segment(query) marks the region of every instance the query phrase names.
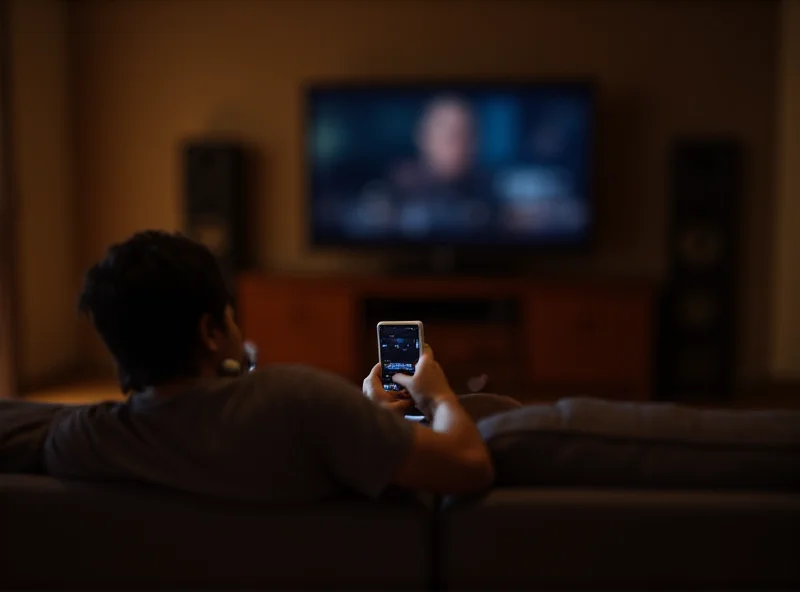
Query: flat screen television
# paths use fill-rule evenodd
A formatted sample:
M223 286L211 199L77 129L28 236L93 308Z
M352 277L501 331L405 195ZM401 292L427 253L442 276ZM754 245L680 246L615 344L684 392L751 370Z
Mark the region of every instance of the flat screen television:
M587 244L592 228L593 93L591 85L583 83L475 84L441 84L313 85L306 90L306 162L311 243L315 245L369 247L575 247Z

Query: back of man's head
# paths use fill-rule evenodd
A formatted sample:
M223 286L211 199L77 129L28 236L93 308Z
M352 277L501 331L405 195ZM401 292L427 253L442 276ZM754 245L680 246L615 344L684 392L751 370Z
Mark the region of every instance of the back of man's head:
M209 315L215 324L224 329L225 308L231 302L222 274L212 254L206 247L181 235L158 231L145 231L109 248L104 258L87 272L78 308L89 317L116 361L122 390L127 392L161 384L173 380L197 375L201 345L199 327L203 315Z

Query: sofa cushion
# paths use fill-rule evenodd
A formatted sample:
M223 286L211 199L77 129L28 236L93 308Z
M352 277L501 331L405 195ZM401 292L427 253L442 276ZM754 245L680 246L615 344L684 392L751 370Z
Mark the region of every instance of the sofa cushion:
M42 403L10 399L12 400L0 400L0 473L37 473L42 471L42 452L45 439L54 417L68 407L63 405Z
M521 403L513 398L506 396L488 393L473 393L459 396L459 401L464 408L473 420L476 421L504 412L522 407Z
M683 488L775 488L796 490L800 484L800 413L792 411L740 411L699 409L671 404L651 403L622 403L583 398L560 399L556 404L528 406L482 420L478 426L492 453L499 486L585 486Z

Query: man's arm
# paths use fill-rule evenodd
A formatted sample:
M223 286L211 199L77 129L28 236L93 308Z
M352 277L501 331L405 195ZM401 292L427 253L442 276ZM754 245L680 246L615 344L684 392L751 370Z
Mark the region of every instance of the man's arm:
M368 495L379 495L390 483L434 493L453 494L481 491L491 482L492 470L488 453L474 424L448 388L437 391L436 397L416 398L418 405L423 402L423 411L434 420L432 429L407 420L397 413L371 401L344 379L319 370L287 368L280 371L276 368L272 374L281 374L280 390L290 393L291 408L296 411L290 421L298 437L323 464L326 470L344 485ZM418 385L426 386L422 380L441 372L438 364L422 363L418 366L415 391L421 392Z
M426 353L417 368L417 377L413 379L399 375L396 381L413 384L422 403L420 407L431 424L430 428L416 425L412 435L412 441L409 452L394 474L393 481L402 486L443 493L462 493L485 488L492 480L492 467L484 444L475 426L472 418L460 403L450 388L439 365L428 358L432 355L428 347ZM376 365L365 379L363 385L364 394L377 405L398 411L393 405L405 405L406 410L415 404L407 393L405 400L397 397L397 392L386 392L382 386L380 365ZM422 394L420 386L427 392Z
M441 368L434 360L430 348L426 350L416 368L415 376L397 375L393 379L408 390L418 406L431 420L431 427L415 425L410 451L394 473L393 481L398 485L439 493L461 494L477 492L489 488L495 476L489 452L472 419L461 405L451 389Z
M417 424L413 432L412 446L408 455L395 472L393 480L398 485L438 493L461 494L477 492L488 488L493 481L494 473L489 453L474 423L455 397L439 402L433 413L433 420L430 428Z

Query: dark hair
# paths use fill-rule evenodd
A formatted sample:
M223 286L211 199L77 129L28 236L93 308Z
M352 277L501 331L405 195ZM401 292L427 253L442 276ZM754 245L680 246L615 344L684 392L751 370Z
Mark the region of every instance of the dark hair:
M153 230L138 233L127 240L109 248L105 257L87 272L78 308L89 317L116 361L121 388L125 393L160 384L173 379L198 374L197 355L200 350L199 325L201 318L207 313L223 331L225 310L231 300L222 274L212 253L204 246L180 234Z

